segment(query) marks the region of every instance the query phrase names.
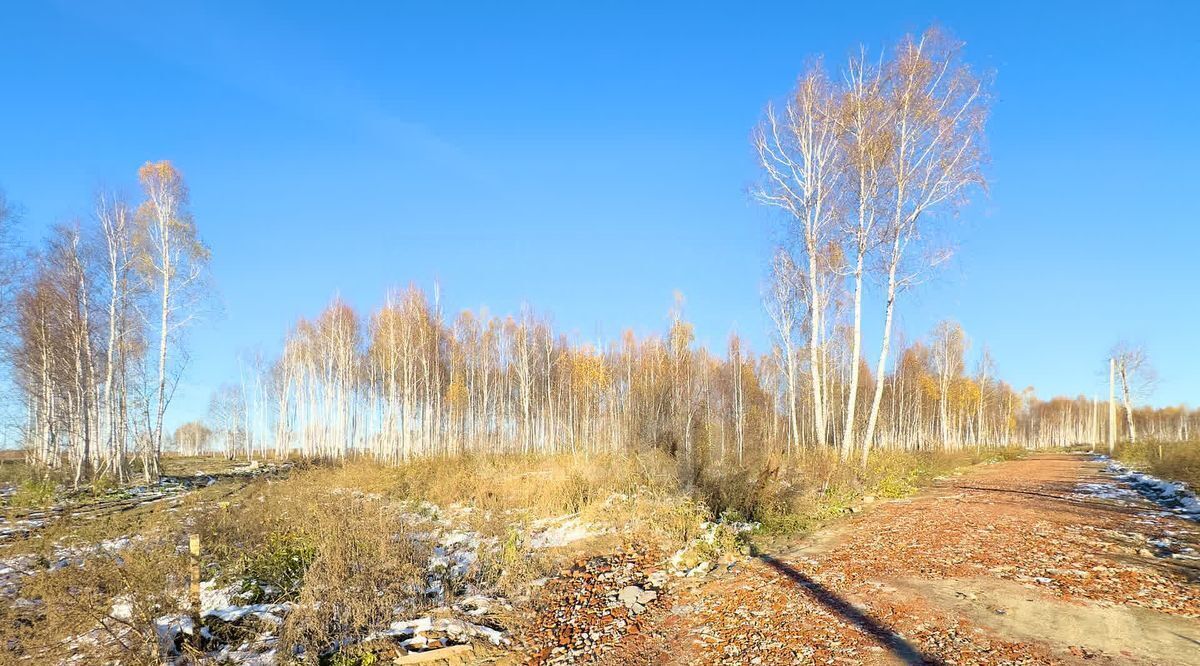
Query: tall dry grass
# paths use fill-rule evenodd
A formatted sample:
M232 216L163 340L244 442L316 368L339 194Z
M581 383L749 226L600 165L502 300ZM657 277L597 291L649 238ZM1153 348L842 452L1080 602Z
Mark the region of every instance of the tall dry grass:
M38 600L38 611L15 615L12 607L0 613L7 653L58 657L83 649L89 659L137 663L154 660L152 618L179 611L186 583L186 556L181 554L189 533L201 535L203 577L218 585L241 584L241 602L292 602L297 606L280 627L284 655L298 649L311 658L357 640L395 620L398 609L412 617L455 599L469 587L516 598L528 591L530 582L556 570L580 548L600 550L631 546L667 555L697 540L703 522L719 519L760 521L766 531L777 534L809 529L843 513L866 495L896 497L908 494L934 477L986 458L1011 457L1015 452L910 453L878 451L867 466L841 461L832 451L812 450L789 460L767 458L693 468L656 449L601 456L481 456L419 460L387 468L368 460L299 464L284 477L230 480L189 494L175 508L164 505L103 525L78 523L72 528L92 537L125 528L143 538L117 556L97 554L83 567L71 566L31 577L21 597ZM425 502L453 511L455 527L472 531L483 545L464 580L443 580L439 597L429 597L431 543L421 536L431 525L420 513L433 510ZM528 539L534 520L567 517L609 529L604 536L559 549L533 549ZM110 613L117 598L132 603L132 618L115 625ZM82 647L64 638L96 630L108 638Z
M864 497L897 498L913 493L936 477L976 463L1009 459L1024 454L1020 448L955 451L878 451L873 453L865 467L857 461L844 461L831 449L810 449L791 459L770 458L752 461L742 467L711 467L698 474L697 493L717 514L724 513L761 523L765 532L790 533L811 529L829 519L842 515Z
M1141 442L1133 444L1127 442L1118 444L1115 453L1116 458L1129 465L1163 479L1186 482L1192 490L1200 490L1200 440L1189 442Z
M187 558L171 545L155 542L138 542L117 553L102 552L89 555L82 566L77 563L42 571L25 579L19 602L0 604L0 663L58 663L151 665L161 663L155 617L185 611L178 592L186 582Z

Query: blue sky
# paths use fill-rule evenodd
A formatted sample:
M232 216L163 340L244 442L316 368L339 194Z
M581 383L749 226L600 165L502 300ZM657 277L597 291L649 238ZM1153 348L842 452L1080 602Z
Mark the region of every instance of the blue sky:
M1102 392L1105 352L1120 337L1145 342L1161 376L1154 403L1200 402L1199 307L1200 204L1196 194L1200 107L1200 12L1193 3L806 3L676 3L359 3L335 9L330 3L21 3L6 8L0 51L0 186L24 208L24 234L35 240L53 223L87 214L92 194L102 184L135 191L135 170L145 160L170 158L186 173L201 234L210 246L222 313L192 331L190 364L170 424L202 415L210 389L236 377L238 352L259 347L272 354L296 317L315 314L338 292L362 311L376 307L388 287L440 281L448 310L485 305L503 314L527 301L582 338L661 330L675 290L683 292L701 341L720 348L734 328L761 350L768 342L758 295L777 220L746 196L755 173L748 135L767 101L785 94L809 57L820 53L836 64L861 43L877 49L936 21L967 42L969 60L996 73L988 193L952 224L959 250L953 266L900 302L899 325L911 340L945 316L959 319L977 344L989 344L1005 379L1044 395ZM878 336L879 303L868 301L868 340Z

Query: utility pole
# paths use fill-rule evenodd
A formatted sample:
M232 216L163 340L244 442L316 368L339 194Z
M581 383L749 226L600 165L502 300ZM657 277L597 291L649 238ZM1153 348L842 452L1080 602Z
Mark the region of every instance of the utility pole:
M1115 359L1110 357L1110 368L1109 416L1108 439L1108 449L1110 457L1114 453L1115 445L1116 419L1115 388Z

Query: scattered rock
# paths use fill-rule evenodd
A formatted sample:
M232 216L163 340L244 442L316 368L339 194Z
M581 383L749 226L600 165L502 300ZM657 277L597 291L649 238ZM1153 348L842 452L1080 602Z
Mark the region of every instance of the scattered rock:
M613 649L626 637L640 632L648 607L659 599L666 582L666 574L662 571L646 574L651 567L649 557L643 554L629 552L577 560L569 570L547 582L538 593L539 613L529 631L518 639L519 646L527 656L526 664L569 664L590 662L598 655Z

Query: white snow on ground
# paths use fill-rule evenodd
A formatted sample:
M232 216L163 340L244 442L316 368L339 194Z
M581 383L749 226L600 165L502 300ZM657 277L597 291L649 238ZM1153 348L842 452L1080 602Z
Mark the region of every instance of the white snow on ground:
M44 570L55 571L72 565L83 566L86 558L101 554L119 557L119 553L141 537L122 537L103 541L97 544L86 546L65 546L55 545L49 563L44 565L40 557L33 554L24 554L0 559L0 600L17 596L24 579Z
M578 514L569 514L562 516L533 521L530 525L534 532L530 539L529 544L533 549L541 549L559 547L604 533L606 530L582 522Z
M20 590L21 584L24 579L40 570L41 566L38 556L31 554L27 554L6 558L0 561L0 598L8 599L17 596Z
M426 501L414 503L398 516L399 521L408 528L405 534L397 534L395 538L410 538L432 546L432 554L428 563L426 596L435 604L443 604L446 597L446 586L466 586L465 594L469 596L479 593L470 582L476 572L480 554L497 552L501 547L498 537L486 537L468 527L469 519L476 514L488 519L489 514L479 514L472 508L456 504L443 508ZM559 547L604 533L605 529L583 522L578 513L531 521L522 531L526 536L528 547L537 550ZM519 520L513 523L515 527L521 524Z
M453 608L456 611L465 615L474 617L486 615L494 609L511 610L512 607L506 601L480 594L475 594L460 599L454 603Z
M478 551L488 540L483 540L478 533L469 531L445 531L438 536L429 561L429 569L430 575L439 579L446 577L457 579L465 577L471 568L478 560Z
M211 662L217 664L237 664L241 666L274 666L277 662L277 653L275 646L279 640L274 637L264 638L260 637L251 642L244 643L236 648L225 647L210 656Z
M1077 485L1076 490L1076 494L1081 495L1086 495L1102 499L1125 501L1135 500L1139 497L1138 493L1128 488L1111 483L1082 483Z
M278 640L272 628L278 628L287 614L293 610L294 604L286 602L279 604L257 604L242 606L236 605L202 611L202 618L214 618L227 622L239 622L249 617L257 619L267 628L252 639L237 645L227 645L206 655L212 663L229 663L254 666L274 663L276 645ZM185 614L163 615L155 620L155 628L163 655L175 654L175 646L181 634L192 635L195 629L192 617ZM201 631L204 638L212 638L205 626Z
M509 640L504 633L492 628L453 618L436 618L425 616L416 619L393 622L388 629L371 635L368 639L391 637L398 639L401 646L407 649L416 650L425 649L430 641L423 635L427 632L435 632L444 633L452 643L465 643L474 638L485 639L495 645L509 644Z
M1107 462L1105 473L1113 478L1116 483L1085 483L1077 486L1076 493L1124 502L1135 499L1139 496L1149 500L1172 514L1195 521L1200 521L1200 501L1185 483L1168 481L1134 470L1111 459L1104 455L1097 455L1098 460Z
M205 618L212 617L228 622L237 622L249 616L275 624L282 624L283 618L295 607L291 603L286 602L279 604L264 603L241 606L236 605L204 611L200 614Z
M428 502L412 502L397 515L396 539L414 539L431 549L426 574L427 587L424 596L396 608L394 618L401 618L370 637L391 637L408 650L416 651L481 639L497 645L509 644L510 639L504 632L481 624L488 615L513 608L504 598L490 597L479 579L481 555L498 552L501 546L498 537L487 537L469 527L476 518L490 519L490 515L461 505L441 507ZM279 649L278 629L295 606L291 602L247 604L244 581L201 582L201 620L223 621L253 628L252 637L237 644L212 646L201 663L259 666L274 663ZM48 565L31 555L0 559L0 592L15 596L23 578L41 570L83 565L89 557L106 554L114 557L141 537L123 537L88 546L56 548ZM578 513L531 521L522 514L514 514L510 525L523 535L522 542L529 549L548 549L564 546L608 531L582 520ZM176 612L158 616L153 623L166 665L183 659L175 649L180 640L199 629L206 640L214 638L206 626L197 628L191 614ZM127 596L114 597L109 615L114 622L127 622L136 615L135 601ZM99 626L72 638L81 644L112 638ZM353 491L357 497L376 501L380 496ZM179 609L187 607L187 600L181 596ZM134 489L132 495L150 490Z
M240 582L217 588L215 581L202 581L200 593L201 608L202 612L215 609L228 607L234 605L233 600L238 594L240 587Z
M724 533L736 537L753 532L762 526L756 522L731 521L722 517L716 521L709 521L701 524L701 532L691 543L673 554L669 561L670 567L678 576L702 576L712 569L715 563L707 560L698 561L697 557L700 552L706 550L705 546L715 545Z
M123 595L115 598L109 615L113 618L125 622L131 621L133 617L133 600L127 595Z
M160 648L165 655L173 652L176 639L180 633L191 635L194 630L194 622L190 616L182 615L165 615L155 619L154 626L158 639Z
M7 526L0 528L0 542L6 541L11 537L17 536L22 537L26 536L35 530L45 526L46 520L39 518L27 518L10 521L6 521L0 517L0 523L6 523Z

